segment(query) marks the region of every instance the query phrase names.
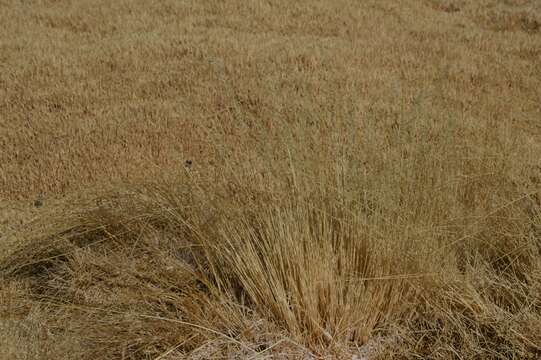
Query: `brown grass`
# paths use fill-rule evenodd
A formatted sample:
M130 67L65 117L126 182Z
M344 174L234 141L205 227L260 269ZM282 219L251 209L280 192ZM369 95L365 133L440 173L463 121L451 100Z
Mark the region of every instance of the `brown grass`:
M163 1L154 3L131 0L91 2L85 1L0 2L0 350L5 359L353 358L373 348L370 359L537 358L541 356L541 10L537 1L455 0L397 1Z

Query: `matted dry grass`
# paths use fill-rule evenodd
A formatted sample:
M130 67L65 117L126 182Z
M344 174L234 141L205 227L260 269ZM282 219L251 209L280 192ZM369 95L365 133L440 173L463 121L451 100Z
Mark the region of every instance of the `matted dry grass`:
M541 7L537 1L348 1L163 1L156 3L123 0L114 2L38 1L0 3L0 287L0 346L3 356L10 359L355 358L374 348L368 358L538 358L541 354Z

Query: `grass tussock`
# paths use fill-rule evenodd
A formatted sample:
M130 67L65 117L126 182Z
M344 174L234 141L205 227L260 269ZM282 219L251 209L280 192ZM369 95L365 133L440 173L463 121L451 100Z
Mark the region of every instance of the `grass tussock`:
M266 3L163 2L153 5L130 0L89 6L79 2L21 3L0 13L0 27L22 31L14 39L0 38L5 71L1 73L0 193L4 210L0 216L0 349L10 359L64 359L358 358L434 359L467 358L534 359L541 356L541 135L539 126L540 40L536 26L540 12L535 2L457 1L393 2L389 1Z
M457 138L419 143L405 130L396 134L394 150L383 142L343 142L336 146L348 148L344 153L368 154L371 171L352 158L331 171L323 167L331 162L310 163L304 156L325 157L326 152L302 154L296 150L282 167L266 174L272 181L257 176L257 169L245 170L245 178L235 177L236 169L219 174L223 181L204 182L190 166L174 183L158 183L69 198L43 210L48 215L12 235L12 244L0 258L6 286L20 290L10 296L12 304L26 304L26 311L40 311L48 330L59 341L67 336L85 344L84 358L224 357L307 356L353 356L361 345L376 336L385 336L387 343L382 356L447 358L455 355L495 357L534 357L539 354L540 216L539 196L534 183L521 181L526 149L515 154L523 159L514 161L508 148L493 145L504 138L488 138L483 146L459 144ZM443 136L458 124L450 123L439 129L423 124ZM419 135L425 131L415 118L410 120Z

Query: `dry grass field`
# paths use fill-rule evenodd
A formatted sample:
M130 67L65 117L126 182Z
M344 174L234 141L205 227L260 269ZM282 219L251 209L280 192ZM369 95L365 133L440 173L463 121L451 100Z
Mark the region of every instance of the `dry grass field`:
M541 359L541 3L537 0L297 0L164 1L0 0L0 358L5 359L393 359Z

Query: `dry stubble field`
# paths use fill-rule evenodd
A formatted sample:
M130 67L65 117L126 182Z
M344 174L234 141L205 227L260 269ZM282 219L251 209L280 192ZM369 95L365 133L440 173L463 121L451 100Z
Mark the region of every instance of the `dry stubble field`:
M441 0L159 1L0 0L0 356L6 359L143 359L278 358L401 359L540 358L541 346L541 3L536 0Z

